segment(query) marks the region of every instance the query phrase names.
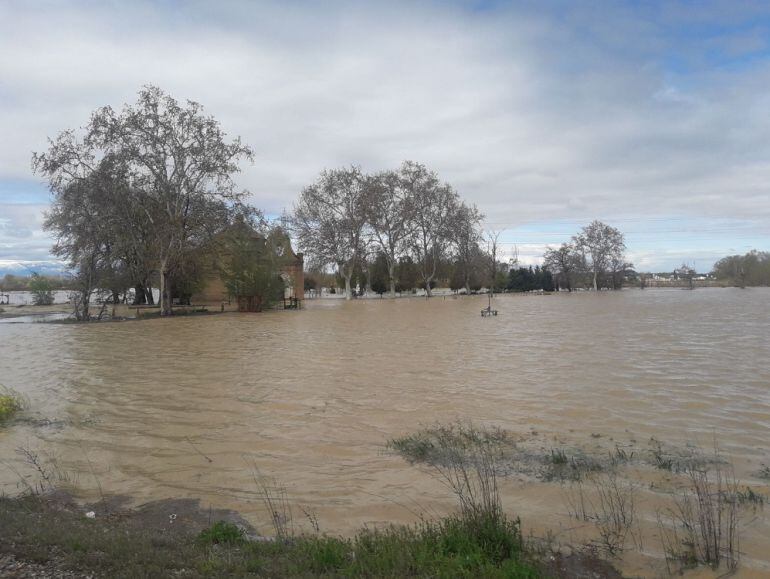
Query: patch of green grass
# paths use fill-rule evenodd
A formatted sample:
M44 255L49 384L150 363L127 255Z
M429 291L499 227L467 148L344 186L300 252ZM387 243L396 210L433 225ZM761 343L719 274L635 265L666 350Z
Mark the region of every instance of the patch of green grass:
M530 561L522 540L518 520L511 521L503 517L485 516L476 518L456 516L436 522L424 522L415 526L397 526L376 530L364 530L349 540L326 538L303 539L300 543L307 558L303 566L313 572L347 576L384 577L537 577L541 575L535 562Z
M491 428L477 427L470 423L456 422L445 425L438 424L403 437L392 439L387 443L388 448L394 450L410 462L421 462L429 464L436 464L444 462L450 453L453 457L470 452L475 452L480 448L514 448L515 444L509 432L497 427Z
M737 490L735 494L735 498L739 504L763 505L765 501L765 495L756 492L748 486L743 490Z
M550 462L555 465L565 465L569 463L569 457L563 449L551 449Z
M579 450L574 450L572 454L568 454L563 448L551 449L550 455L543 456L543 467L540 472L540 479L547 481L578 481L583 479L588 473L601 471L611 464L611 460L606 466L600 459L587 455Z
M25 400L20 394L13 390L0 386L0 423L4 422L14 416L18 412L22 410L25 406Z
M341 569L351 563L352 546L350 541L341 538L327 537L305 537L299 546L300 557L306 561L306 566L310 571L320 574L327 573Z
M218 521L208 529L204 529L198 536L199 540L204 543L215 544L234 544L245 541L243 530L234 524L223 521Z
M418 431L412 434L388 441L387 446L411 463L422 463L440 470L461 464L474 469L483 457L490 460L495 474L503 476L507 473L517 472L537 477L546 481L578 480L590 472L600 471L621 461L621 456L629 462L633 457L621 449L616 455L609 458L591 456L577 449L569 451L563 448L541 449L529 449L518 444L511 432L498 428L477 427L470 423L457 422L446 425L439 424Z

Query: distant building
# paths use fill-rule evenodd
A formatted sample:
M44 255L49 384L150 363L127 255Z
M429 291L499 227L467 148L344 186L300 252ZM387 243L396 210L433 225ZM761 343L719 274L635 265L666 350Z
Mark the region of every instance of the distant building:
M260 304L255 302L255 296L235 296L230 294L221 276L223 264L228 257L224 250L220 249L209 253L202 259L202 280L197 291L190 296L189 301L195 305L215 305L224 309L237 309L241 311L256 311ZM304 300L304 262L303 253L294 253L289 236L279 231L281 242L277 252L285 257L286 263L281 269L281 276L285 282L284 299L293 302ZM247 224L241 222L236 224L232 227L246 227L254 240L264 243L265 239L263 235L256 231Z

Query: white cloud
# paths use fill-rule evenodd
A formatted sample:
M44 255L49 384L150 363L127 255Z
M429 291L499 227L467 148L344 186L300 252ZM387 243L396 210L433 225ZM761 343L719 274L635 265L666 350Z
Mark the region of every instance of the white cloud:
M585 220L623 215L751 218L770 225L770 146L767 90L770 70L762 58L744 67L711 66L704 60L705 46L739 57L763 49L761 27L704 39L679 38L672 28L676 23L743 22L737 12L756 18L757 7L740 9L716 2L696 21L685 11L665 5L659 9L604 4L600 9L568 4L557 9L501 8L475 12L466 4L426 3L383 3L195 2L183 3L5 2L0 11L0 179L30 179L30 152L45 148L45 139L61 130L83 125L94 107L131 101L141 84L156 83L178 98L202 102L231 135L240 135L257 150L255 165L245 167L239 181L253 193L253 203L274 214L290 207L300 189L323 168L357 162L370 170L392 167L407 157L427 163L486 213L490 222L510 225L568 217ZM666 67L673 54L692 67L684 72Z

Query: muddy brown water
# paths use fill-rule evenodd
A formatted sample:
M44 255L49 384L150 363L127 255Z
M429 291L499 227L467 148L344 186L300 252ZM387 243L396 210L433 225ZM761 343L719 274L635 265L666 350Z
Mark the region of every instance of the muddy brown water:
M0 383L26 394L30 405L20 421L0 431L0 488L8 494L20 491L19 476L36 476L15 450L28 447L66 472L86 499L94 499L100 491L133 497L137 503L166 498L200 498L206 505L237 510L267 534L271 528L254 479L254 468L286 489L299 528L308 528L300 507L316 512L322 532L346 534L364 525L406 522L451 511L455 501L428 468L410 465L384 448L387 440L435 423L459 419L499 426L542 441L543 449L620 443L642 447L653 436L672 445L698 444L709 448L715 436L742 483L769 495L768 482L760 476L763 463L770 466L770 289L652 290L541 296L506 295L495 298L498 318L480 318L487 297L345 301L332 299L309 301L303 311L234 314L91 325L9 324L0 326ZM554 531L561 543L580 542L592 531L568 516L560 484L512 476L502 482L504 506L534 532ZM744 575L770 576L770 517L761 507L745 512L741 534ZM640 555L627 555L619 564L629 572L654 575L660 572L660 549L651 530ZM651 492L639 499L640 520L652 529L657 501Z

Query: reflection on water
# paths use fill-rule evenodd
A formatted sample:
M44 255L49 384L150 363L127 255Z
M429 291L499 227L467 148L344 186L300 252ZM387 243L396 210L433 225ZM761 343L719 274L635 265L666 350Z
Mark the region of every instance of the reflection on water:
M33 323L57 321L73 318L73 315L69 313L62 313L58 312L56 313L37 314L31 315L26 315L2 318L0 316L0 323L10 324L19 323Z
M30 305L34 303L34 296L32 292L28 291L8 291L0 293L0 306L5 305L9 305L13 306L20 305ZM67 303L69 300L70 291L66 290L54 290L52 292L55 304Z
M577 444L591 440L591 433L622 441L656 438L675 444L695 442L708 446L716 434L722 451L733 458L738 476L760 486L756 472L770 460L770 290L705 289L696 291L654 290L543 296L503 296L496 298L497 318L479 318L487 298L312 301L305 310L91 325L20 324L0 326L0 382L29 396L32 415L52 421L49 425L19 424L0 433L0 459L20 466L14 448L27 444L56 455L66 470L79 471L81 486L95 489L86 456L103 488L143 500L170 497L200 497L216 506L235 508L259 523L266 522L248 463L284 483L293 502L315 508L325 532L348 532L362 524L414 520L414 512L442 513L453 506L447 492L429 473L383 451L386 440L434 422L464 418L521 432L537 430L547 446L549 436ZM534 526L566 526L557 492L531 482L510 481L504 485L504 504ZM752 540L744 541L750 563L760 569L770 558L770 523L761 511L752 520ZM16 490L16 477L6 469L0 475L6 493Z

